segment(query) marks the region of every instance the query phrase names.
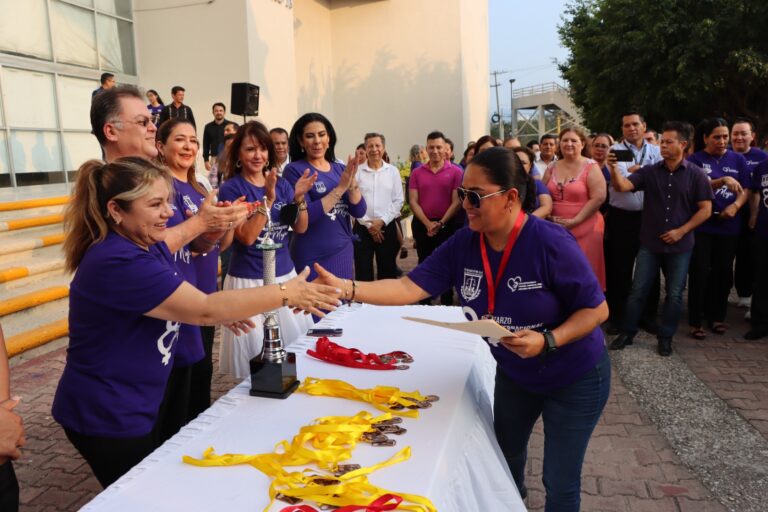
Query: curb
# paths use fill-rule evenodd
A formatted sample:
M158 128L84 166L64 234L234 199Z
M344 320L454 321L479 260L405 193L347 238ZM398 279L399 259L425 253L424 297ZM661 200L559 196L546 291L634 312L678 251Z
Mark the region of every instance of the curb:
M24 278L33 275L45 272L62 269L64 268L64 259L58 259L56 260L40 263L26 267L13 267L0 270L0 283L4 283L10 281Z
M60 299L68 297L69 293L68 287L64 286L56 286L47 288L37 291L20 295L0 302L0 316L7 315Z
M68 319L62 319L19 334L14 336L9 337L6 341L6 349L10 358L32 349L36 348L56 339L68 336Z
M50 215L28 218L3 221L0 221L0 232L18 230L32 227L36 227L57 224L63 222L63 214L54 214Z
M56 233L56 234L44 236L39 238L29 239L6 243L0 248L0 255L4 255L53 245L61 244L64 239L64 233Z
M35 199L15 201L0 203L0 212L49 206L65 205L69 200L70 196L58 196L54 197Z

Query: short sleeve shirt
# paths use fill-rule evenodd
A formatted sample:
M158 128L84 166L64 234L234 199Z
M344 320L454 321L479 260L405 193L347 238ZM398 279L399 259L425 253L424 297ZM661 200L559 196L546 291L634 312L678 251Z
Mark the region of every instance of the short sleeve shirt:
M292 202L294 197L293 187L284 178L278 177L275 189L275 202L271 205L270 214L272 225L269 234L273 241L282 245L276 252L276 276L286 275L293 270L294 266L289 253L290 235L289 226L280 222L280 210L286 205ZM246 246L235 237L233 243L232 256L228 273L236 277L251 279L263 279L263 255L261 250L255 247L259 243L258 239L252 246ZM265 187L259 187L247 181L241 174L237 174L222 185L219 191L219 197L223 200L233 201L238 198L244 196L248 202L263 201L266 194ZM260 234L258 238L262 238L268 233L266 227Z
M670 172L663 161L658 163L640 168L628 178L637 191L645 191L640 233L641 244L652 252L676 254L689 251L694 247L694 232L689 232L674 244L667 244L660 238L662 234L685 224L698 210L698 202L712 199L712 193L708 179L701 168L690 162L682 161L675 171Z
M175 264L164 242L151 246L148 251L111 231L104 241L93 245L86 252L71 282L69 305L69 343L66 362L53 402L52 416L62 425L84 435L108 437L136 437L148 434L154 426L160 404L173 363L179 327L179 323L151 318L144 315L165 301L184 281Z
M758 207L758 214L755 232L758 236L764 239L768 239L768 160L765 160L756 167L753 173L752 178L751 189L753 193L757 193L759 198ZM760 263L765 265L765 262Z
M586 258L571 234L561 227L529 215L502 275L496 297L494 320L511 331L552 329L560 325L577 310L598 307L604 300L604 295ZM435 297L453 286L457 292L466 317L472 321L488 313L488 291L479 244L479 234L464 227L439 247L422 263L408 274L408 278ZM545 391L568 386L595 366L604 352L604 336L599 326L582 338L559 348L557 352L544 359L536 357L523 359L502 346L497 340L487 339L491 352L503 371L518 384L532 391ZM496 277L503 253L488 248L490 267Z
M748 189L751 185L750 174L746 159L740 154L728 149L725 154L718 158L700 150L687 159L702 168L710 181L728 176L737 180L743 187ZM735 202L738 195L723 185L714 192L711 218L697 228L697 231L711 234L736 236L740 233L742 220L738 215L730 219L721 220L718 216L724 209Z
M418 202L427 217L432 220L439 220L445 213L451 205L453 191L461 186L463 175L461 171L448 161L445 161L444 166L434 174L426 163L412 171L409 182L409 189L418 191Z

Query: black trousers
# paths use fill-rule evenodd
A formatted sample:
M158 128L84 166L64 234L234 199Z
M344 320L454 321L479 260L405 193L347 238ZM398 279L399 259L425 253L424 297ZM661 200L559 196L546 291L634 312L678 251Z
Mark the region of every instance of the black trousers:
M109 438L83 435L66 428L64 428L66 436L87 462L98 480L103 487L109 486L142 460L161 444L158 440L155 432L140 437L130 438Z
M606 226L604 246L606 269L606 298L610 313L611 322L615 325L619 325L623 317L627 301L632 285L635 262L640 245L640 230L642 215L642 211L629 211L609 206L606 218ZM658 310L660 289L660 280L658 274L646 300L642 323L655 323Z
M354 232L358 239L354 244L355 279L361 281L374 281L374 257L376 262L376 279L382 279L397 278L396 258L400 247L397 230L396 221L392 221L384 229L384 240L380 243L375 242L365 226L355 223Z
M190 398L192 366L174 367L171 372L167 383L163 399L159 409L156 429L160 443L164 442L178 432L188 422Z
M743 298L750 297L753 293L753 286L756 276L755 274L756 264L759 260L755 259L753 251L754 247L753 240L754 234L749 228L748 223L749 213L747 208L743 208L739 213L742 218L742 229L738 239L735 258L734 282L738 296Z
M704 321L713 322L721 322L725 319L728 295L733 284L733 264L739 236L723 235L715 235L707 233L696 232L694 245L689 270L689 287L688 296L689 326L694 327L701 327Z
M212 352L215 333L215 326L201 326L201 331L205 357L200 361L191 366L189 401L188 414L186 420L188 422L193 420L210 406L211 400L211 384L213 371Z
M762 329L768 329L768 239L757 236L755 236L753 247L755 260L762 263L756 267L756 279L753 292L751 307L751 324L753 328Z
M19 508L19 487L17 478L11 461L9 460L0 466L0 511L6 512L16 512Z
M412 231L417 251L419 263L423 262L438 247L449 238L457 229L454 223L450 222L434 236L428 236L426 226L414 215L412 222ZM442 305L453 305L453 290L451 289L440 296ZM429 219L436 221L440 219Z

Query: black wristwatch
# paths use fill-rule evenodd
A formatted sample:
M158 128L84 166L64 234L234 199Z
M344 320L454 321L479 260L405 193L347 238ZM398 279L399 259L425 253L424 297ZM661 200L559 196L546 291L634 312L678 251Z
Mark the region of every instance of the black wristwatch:
M558 349L555 338L553 334L550 330L546 329L542 331L545 343L541 352L540 357L544 358L551 354L556 353Z

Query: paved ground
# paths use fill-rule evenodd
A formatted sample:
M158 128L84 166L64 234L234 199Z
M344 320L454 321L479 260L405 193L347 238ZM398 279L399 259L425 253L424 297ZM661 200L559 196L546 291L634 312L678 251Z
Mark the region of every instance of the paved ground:
M768 509L768 498L758 497L751 501L725 490L720 479L712 477L711 462L699 463L708 453L694 442L676 434L685 421L697 421L695 408L664 413L663 408L675 386L663 393L656 393L653 380L637 381L636 360L682 380L681 387L693 384L704 390L753 437L753 444L768 447L768 340L750 343L739 338L747 329L742 310L733 309L729 312L733 327L723 336L709 335L706 341L696 342L685 337L683 327L675 345L676 356L668 362L658 358L658 367L647 335L621 354L612 354L614 369L611 397L590 444L583 470L582 511L740 511ZM63 432L50 416L50 404L64 363L65 351L60 349L14 366L11 371L13 393L22 396L24 401L18 409L25 421L28 443L23 456L15 465L21 487L22 511L49 512L76 510L101 490L86 465L66 439ZM543 510L544 496L541 482L543 437L540 424L531 440L527 482L530 492L528 503L530 510ZM236 382L216 376L214 384L215 397L225 392ZM767 467L757 467L745 477L764 484ZM415 264L415 251L411 250L409 258L400 262L406 271ZM728 447L735 459L740 459L738 443ZM759 456L768 457L768 450L757 449ZM747 484L744 493L749 493L753 487Z

